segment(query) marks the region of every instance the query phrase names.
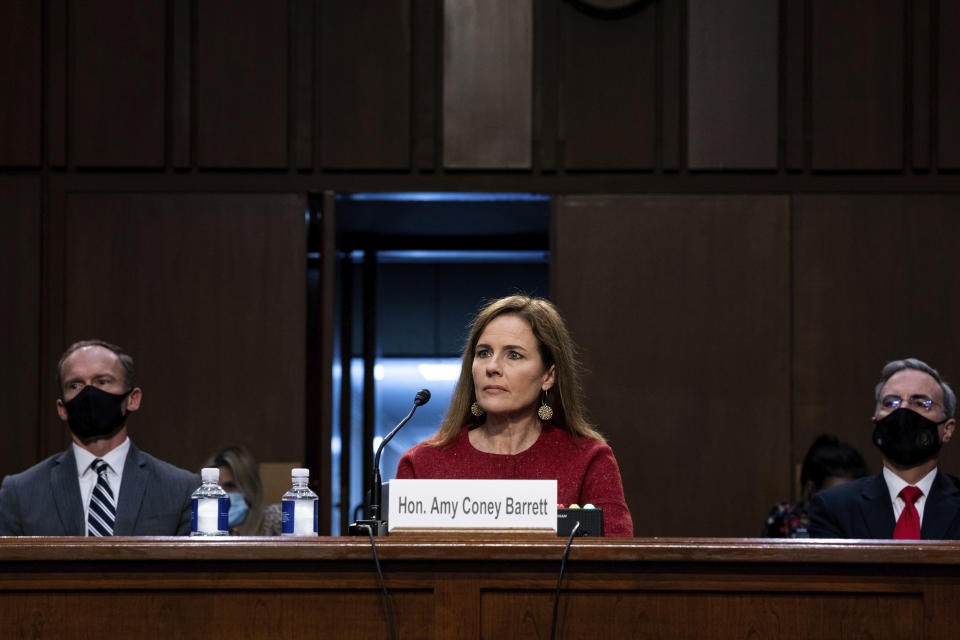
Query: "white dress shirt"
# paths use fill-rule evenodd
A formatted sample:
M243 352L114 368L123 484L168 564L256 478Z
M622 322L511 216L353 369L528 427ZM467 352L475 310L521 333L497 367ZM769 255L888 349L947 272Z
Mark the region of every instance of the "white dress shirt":
M905 507L905 501L899 495L903 488L910 485L884 465L882 473L889 491L894 513L894 519L896 523ZM922 491L922 495L918 498L914 504L917 510L919 516L919 520L922 526L925 502L928 496L937 472L936 467L914 485Z
M98 476L90 466L98 457L74 443L72 445L76 461L82 502L84 510L84 523L87 522L90 498ZM115 506L119 499L121 482L124 464L130 447L130 439L126 438L120 445L101 457L108 465L106 474L108 483L114 495Z

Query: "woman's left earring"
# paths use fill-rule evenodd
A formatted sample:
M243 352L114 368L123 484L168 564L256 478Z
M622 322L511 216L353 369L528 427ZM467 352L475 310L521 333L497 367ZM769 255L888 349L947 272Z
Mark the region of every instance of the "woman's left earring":
M481 418L485 413L478 403L479 402L474 401L470 407L470 411L473 416L477 418Z
M554 414L552 407L546 402L547 396L546 391L542 392L541 403L537 413L540 420L546 422L552 419Z

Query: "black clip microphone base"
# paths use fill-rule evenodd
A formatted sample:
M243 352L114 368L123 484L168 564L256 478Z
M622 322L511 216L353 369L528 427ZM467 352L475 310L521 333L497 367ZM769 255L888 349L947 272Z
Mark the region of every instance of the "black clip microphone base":
M376 536L388 536L388 525L387 521L377 520L359 520L348 525L348 535L353 536L368 536L370 531Z

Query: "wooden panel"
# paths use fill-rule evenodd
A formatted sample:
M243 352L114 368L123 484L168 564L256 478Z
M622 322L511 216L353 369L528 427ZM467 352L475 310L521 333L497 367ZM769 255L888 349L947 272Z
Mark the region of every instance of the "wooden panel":
M799 460L819 432L833 432L859 449L876 472L880 467L879 453L871 442L874 386L886 361L915 356L937 368L956 389L960 380L960 335L955 329L955 320L960 314L960 300L952 293L960 289L960 277L954 265L955 248L960 240L960 195L855 195L795 196L794 210L794 373L795 454ZM955 444L948 444L940 455L946 470L956 470L960 462L960 451Z
M166 9L163 0L152 0L134 3L123 0L83 0L82 9L72 11L71 72L71 114L70 139L74 162L77 166L158 167L164 164L165 62Z
M805 112L807 80L806 76L805 53L806 10L807 4L806 0L786 0L784 13L785 20L783 52L784 64L784 113L785 161L787 169L796 170L804 168L808 145L808 140L805 134L806 118Z
M287 166L288 89L288 19L286 2L268 3L251 0L198 0L196 7L196 103L197 159L200 167L249 168L282 168Z
M561 88L561 135L565 143L566 169L649 169L653 167L655 154L656 53L656 9L652 3L633 16L616 20L604 20L585 15L564 2L561 19L563 46Z
M740 539L577 539L573 544L558 607L557 638L825 638L845 640L868 638L951 638L955 635L960 584L956 542L771 541ZM215 541L152 538L86 539L0 539L0 616L10 637L85 638L92 627L109 636L199 638L259 637L263 629L283 638L389 637L387 621L367 538L320 538L306 539L223 539ZM399 638L547 638L559 563L565 539L527 536L524 540L502 536L382 537L376 540ZM119 607L136 615L103 616L103 610Z
M552 172L557 169L559 106L559 65L557 60L560 49L559 31L558 26L560 4L551 0L534 0L534 108L533 113L535 169Z
M789 360L790 356L788 200L784 197L583 196L561 199L553 224L551 290L582 349L589 374L585 383L590 413L610 442L618 458L637 535L757 535L772 503L790 496L789 437ZM669 477L670 491L657 488Z
M61 451L71 442L69 433L55 411L56 400L61 396L56 384L56 364L66 345L63 331L65 291L65 227L64 222L66 197L63 187L53 179L46 183L49 188L44 195L48 200L44 203L42 225L41 296L40 334L41 344L38 359L41 383L37 386L40 400L37 458L29 461L30 463Z
M39 600L33 593L6 593L2 602L6 631L11 637L76 638L92 637L86 631L96 629L96 637L113 636L140 636L146 630L154 637L181 638L213 638L250 637L251 629L268 630L272 636L286 638L366 638L389 637L385 616L369 615L381 607L382 594L375 590L308 590L286 591L252 589L231 594L228 602L219 591L119 589L94 593L81 593L71 590L52 590ZM400 637L423 637L421 629L432 627L433 601L430 592L395 593L393 606L403 611L396 629ZM138 612L130 615L104 615L105 599L113 610L119 612ZM368 615L353 615L358 611L366 611Z
M314 99L314 81L315 75L314 62L316 58L315 43L316 24L314 3L310 0L295 0L292 6L292 22L294 30L293 77L293 98L294 124L291 141L296 169L311 169L313 160Z
M0 405L5 408L3 445L0 449L0 477L25 469L36 458L38 419L40 372L38 360L40 349L39 340L40 312L41 194L39 177L25 177L0 176L0 201L4 204L0 219L0 306L4 311L0 316L0 333L6 336L4 351L7 362L0 372Z
M192 113L191 58L192 41L191 4L190 0L171 0L172 25L171 48L171 118L170 122L171 152L172 167L179 169L188 168L192 165L192 135L191 131Z
M940 168L960 169L960 123L955 116L960 110L960 42L955 35L960 27L960 2L938 2L939 10L938 56L937 63L939 71L938 78L937 124L938 130L938 160Z
M710 0L690 0L688 8L688 166L692 169L773 169L777 167L778 81L778 4L767 0L731 0L721 3Z
M66 140L67 130L67 0L49 0L46 18L49 35L46 42L46 53L45 69L47 80L47 86L44 98L44 104L47 134L47 152L49 164L58 168L67 164Z
M135 357L144 393L143 409L131 422L131 436L142 449L180 466L195 470L215 447L232 442L244 443L261 460L296 460L304 457L306 240L304 222L305 198L287 195L254 195L71 194L67 202L65 264L65 341L96 337L119 343Z
M439 137L439 120L438 116L440 71L439 67L441 63L438 31L440 0L420 0L412 4L413 13L412 28L413 32L412 51L412 91L414 103L413 118L413 164L416 169L431 170L436 168Z
M42 4L31 0L13 0L0 4L0 78L2 82L2 90L6 98L0 102L0 165L27 166L38 166L41 159L41 143L42 17Z
M319 5L321 16L319 45L321 50L321 138L323 167L337 169L397 169L409 167L410 161L410 80L411 75L410 0L361 0L353 2L324 2Z
M899 170L904 165L904 0L877 0L866 5L828 0L812 0L812 168L818 170Z
M662 168L669 171L678 170L680 162L681 85L683 52L682 23L681 17L683 0L663 0L657 3L658 10L662 12L661 23L662 34L661 105L660 133L661 139Z
M931 113L933 82L931 63L933 56L933 45L930 0L912 0L912 67L910 80L912 87L912 102L911 155L913 168L923 170L930 168L931 154Z
M489 168L522 169L531 167L533 42L533 0L444 0L443 132L444 166L448 168Z
M634 638L710 638L714 640L753 638L869 638L893 640L920 636L916 632L924 627L924 608L921 594L833 594L828 599L818 593L803 594L737 593L624 593L614 600L604 593L564 590L557 620L567 637L593 637L600 628L609 628L613 619ZM552 594L505 590L483 593L481 603L483 613L481 638L549 637L553 600Z

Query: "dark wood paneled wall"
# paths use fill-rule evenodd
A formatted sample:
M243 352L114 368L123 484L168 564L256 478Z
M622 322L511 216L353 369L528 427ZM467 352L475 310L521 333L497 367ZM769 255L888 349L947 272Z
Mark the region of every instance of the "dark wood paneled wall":
M638 536L674 535L679 530L702 536L716 530L755 535L759 530L758 514L770 507L770 496L790 494L790 268L789 197L782 196L576 196L559 198L552 226L555 234L552 296L566 315L575 338L585 351L584 364L590 372L585 385L593 419L610 440L621 466ZM710 521L690 514L702 507L713 512Z
M13 472L62 447L66 435L53 416L52 367L67 342L91 331L126 344L151 381L137 442L178 464L195 467L201 449L223 439L246 441L264 457L321 459L331 419L304 381L306 308L303 212L308 194L326 191L430 190L542 192L557 195L553 294L569 312L592 372L588 385L595 413L620 455L634 512L657 505L656 524L638 516L638 532L675 534L753 534L768 504L791 493L792 469L817 431L833 429L865 448L871 384L884 359L911 355L926 358L957 381L959 352L953 339L951 254L960 230L954 199L960 192L960 129L957 125L960 9L945 0L891 0L839 3L822 0L653 1L631 17L601 21L559 0L235 1L11 0L0 5L0 186L3 239L2 321L13 362L0 376L9 417L0 473ZM665 501L643 502L652 484L679 469L687 470L678 495L712 497L680 509ZM589 313L596 291L626 291L619 316ZM309 328L330 336L329 285L315 308L328 310ZM638 418L610 412L640 391L645 399Z
M305 403L291 400L293 394L302 399L305 382L306 297L304 223L305 197L280 194L161 194L70 193L65 213L63 329L64 344L92 336L108 336L137 358L144 395L143 410L131 420L131 436L146 450L162 458L179 460L196 469L208 454L224 443L246 443L264 460L303 460ZM54 419L49 428L62 435L63 425Z
M41 159L40 136L42 109L42 79L43 7L41 3L24 0L3 2L0 6L0 77L6 98L0 101L0 166L39 166Z
M690 0L689 5L688 58L688 160L690 169L773 169L777 168L778 24L778 4L773 2L759 3L752 0L730 0L720 3L709 0ZM725 37L732 32L742 33L738 38Z
M156 27L165 23L165 3L161 0L132 3L125 3L108 0L74 3L67 44L68 75L70 108L68 128L72 162L79 167L163 167L165 162L164 140L166 92L165 71L165 30ZM116 144L123 139L127 144Z
M40 389L50 382L41 378L40 356L41 316L40 296L41 224L40 208L41 198L41 182L36 176L0 176L0 279L0 304L3 333L3 353L7 362L0 386L0 406L5 407L6 418L2 427L4 444L0 449L0 467L7 474L39 458L37 429L39 423Z
M871 383L875 383L886 360L915 356L937 367L956 390L960 379L960 334L955 327L960 307L960 277L952 261L960 230L960 194L924 195L826 195L804 194L795 196L793 206L793 313L794 376L793 399L796 444L809 443L822 431L842 433L878 467L875 451L870 441L874 406ZM960 471L960 448L950 445L944 448L943 460L947 470Z

